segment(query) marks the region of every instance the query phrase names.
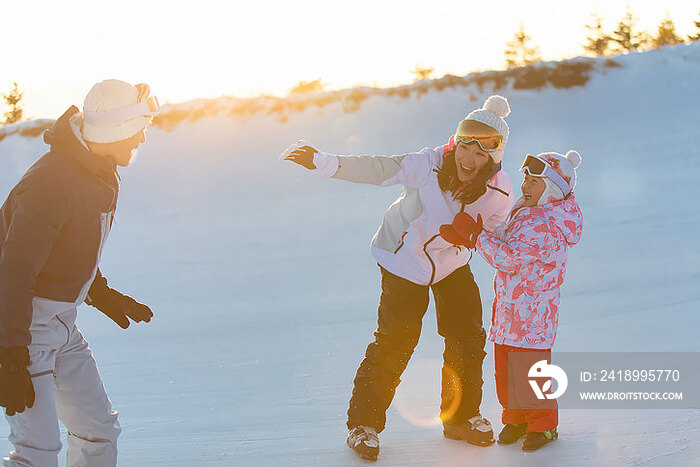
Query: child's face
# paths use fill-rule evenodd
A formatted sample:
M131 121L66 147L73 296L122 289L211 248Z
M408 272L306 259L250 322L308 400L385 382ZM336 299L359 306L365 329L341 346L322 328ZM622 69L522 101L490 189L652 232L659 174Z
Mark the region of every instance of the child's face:
M523 206L531 207L536 206L546 186L542 177L535 177L526 173L521 186L523 197Z

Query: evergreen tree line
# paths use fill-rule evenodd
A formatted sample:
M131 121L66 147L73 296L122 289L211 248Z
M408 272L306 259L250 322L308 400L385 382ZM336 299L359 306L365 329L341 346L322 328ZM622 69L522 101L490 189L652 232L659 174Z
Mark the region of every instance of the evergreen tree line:
M650 49L657 49L664 46L700 40L700 17L694 21L696 32L685 39L677 35L674 23L669 14L659 23L656 33L652 35L638 28L637 19L628 7L624 16L619 21L615 30L608 32L604 30L601 16L593 14L591 23L585 25L588 31L583 48L587 53L599 56ZM531 39L521 22L519 30L515 33L512 41L508 42L504 55L508 67L525 66L541 61L541 57L539 47L531 45ZM23 117L22 101L24 93L19 90L18 83L14 82L12 90L7 94L0 94L9 109L4 115L3 125L11 124L21 121ZM324 91L324 85L320 78L309 82L302 81L291 90L292 94ZM417 65L412 72L417 80L429 78L435 69Z
M639 29L637 19L628 7L624 16L619 21L613 31L606 31L602 24L602 18L596 14L592 15L591 23L585 25L588 31L583 48L587 53L598 56L652 49L657 49L664 46L700 40L700 17L694 21L696 32L685 39L678 35L673 21L669 14L659 23L657 30L653 35ZM541 60L539 48L531 45L531 37L527 34L522 23L520 29L515 33L512 41L508 42L504 52L506 63L509 67L530 65Z

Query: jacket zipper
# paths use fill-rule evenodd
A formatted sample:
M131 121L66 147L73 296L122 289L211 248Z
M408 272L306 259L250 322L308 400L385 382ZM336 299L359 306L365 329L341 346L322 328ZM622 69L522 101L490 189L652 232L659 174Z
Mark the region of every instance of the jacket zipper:
M438 233L429 239L424 245L423 250L431 265L432 271L430 280L428 286L432 285L435 277L436 271L436 265L427 251L428 245L436 238L441 235ZM463 201L460 212L464 212L465 207L465 203ZM457 255L461 251L457 248ZM402 236L402 244L403 242L403 234ZM395 253L399 251L397 249ZM471 255L470 258L471 260Z
M423 250L431 265L432 269L431 277L428 285L432 285L435 276L436 270L436 266L430 255L428 254L427 249L428 245L436 238L440 236L441 235L437 234L432 237L431 237L429 241L424 244Z
M64 326L67 332L67 335L66 343L67 345L70 340L70 331L68 328L68 327L64 321L62 320L56 315L56 319Z
M403 247L404 243L404 238L407 233L407 231L404 231L401 236L400 238L400 242L398 246L394 252L394 254L397 254L399 250Z

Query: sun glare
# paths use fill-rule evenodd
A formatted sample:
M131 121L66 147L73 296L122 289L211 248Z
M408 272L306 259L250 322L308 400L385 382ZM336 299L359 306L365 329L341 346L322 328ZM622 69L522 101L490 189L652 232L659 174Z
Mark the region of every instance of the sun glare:
M402 383L399 385L393 402L394 406L402 417L417 426L427 427L440 425L442 421L440 417L441 386L442 376L442 361L434 359L415 359L410 362L409 366L402 376ZM445 412L444 417L448 419L458 410L461 400L462 390L460 381L455 371L447 367L446 371L449 383L454 389L454 397L452 402Z
M158 2L127 0L115 3L72 0L57 2L44 1L11 3L13 21L5 23L3 36L16 39L14 45L3 49L5 66L0 69L0 92L6 92L16 80L25 92L26 116L56 118L69 104L77 104L95 82L112 77L134 82L148 82L164 103L228 95L247 97L261 94L284 95L299 82L320 79L328 90L363 85L384 87L411 82L417 64L435 69L432 77L505 67L503 49L522 23L545 60L582 55L587 23L596 12L610 28L624 13L629 2L596 0L570 3L565 10L557 1L525 2L508 1L498 7L447 0L428 4L412 0L355 0L286 2L281 0L222 2L214 0ZM689 34L699 11L693 1L670 0L661 4L645 0L630 5L644 30L652 31L668 11L673 18L680 34Z

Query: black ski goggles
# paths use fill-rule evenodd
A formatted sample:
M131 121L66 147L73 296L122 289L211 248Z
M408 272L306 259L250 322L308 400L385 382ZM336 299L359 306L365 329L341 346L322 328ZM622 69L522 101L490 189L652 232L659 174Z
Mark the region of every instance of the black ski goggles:
M548 166L545 162L532 155L526 155L525 159L520 169L521 172L524 172L537 177L545 177L545 171Z
M532 176L543 178L544 177L549 178L553 182L561 189L562 193L566 196L570 193L571 189L569 185L560 174L553 169L547 162L537 157L527 154L520 170L520 171L528 174Z

